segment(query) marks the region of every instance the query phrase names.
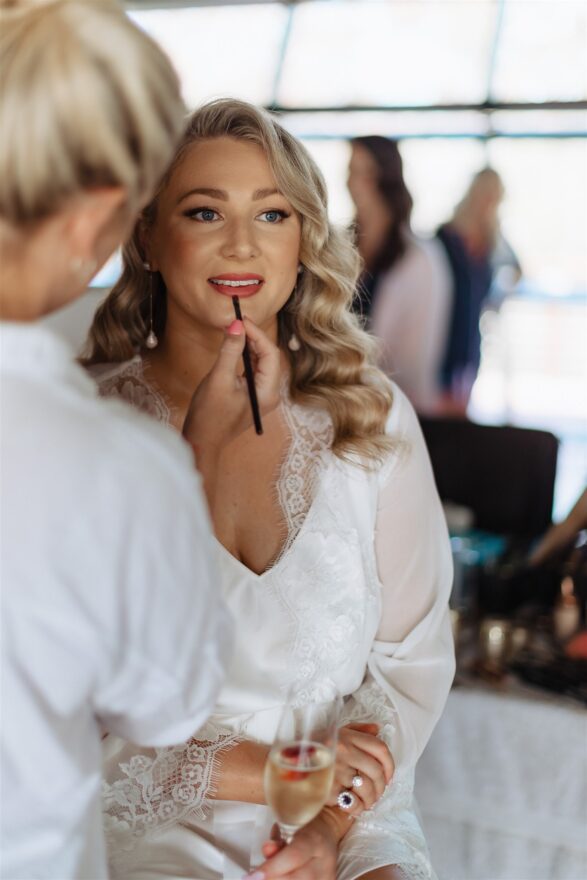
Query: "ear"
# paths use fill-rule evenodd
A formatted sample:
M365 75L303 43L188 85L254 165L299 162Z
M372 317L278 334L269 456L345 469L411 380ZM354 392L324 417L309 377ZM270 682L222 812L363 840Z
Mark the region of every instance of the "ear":
M114 249L119 240L123 238L126 227L129 221L125 207L127 203L127 191L122 187L102 187L84 191L68 206L65 219L65 230L73 253L80 258L90 261L102 260L105 246Z

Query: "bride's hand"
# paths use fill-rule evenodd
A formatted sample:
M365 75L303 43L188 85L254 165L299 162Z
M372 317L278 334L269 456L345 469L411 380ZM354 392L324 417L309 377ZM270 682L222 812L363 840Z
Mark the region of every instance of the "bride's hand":
M355 816L366 810L371 809L382 795L387 785L392 779L395 768L393 758L386 744L377 736L379 729L378 724L351 724L340 729L339 733L333 786L328 804L335 805L342 790L349 790L355 797L355 804L345 813ZM353 786L354 777L360 777L363 783L359 786Z
M284 846L278 839L279 835L275 825L273 835L277 840L265 844L263 848L267 861L248 876L254 879L261 876L266 880L320 880L336 880L336 867L338 844L342 835L338 831L334 822L329 821L323 810L313 821L297 832L291 844Z
M216 362L193 395L183 427L183 435L196 451L197 455L215 453L252 425L253 420L246 382L243 373L242 355L246 339L248 339L252 359L257 397L261 414L266 414L276 407L279 401L280 371L280 351L257 326L248 319L234 321L228 329Z

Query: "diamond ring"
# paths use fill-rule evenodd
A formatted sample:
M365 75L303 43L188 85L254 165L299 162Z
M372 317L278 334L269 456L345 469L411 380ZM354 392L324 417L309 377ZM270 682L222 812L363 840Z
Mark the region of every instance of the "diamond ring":
M352 792L348 790L342 790L338 796L337 799L338 806L343 810L349 811L355 805L356 799Z
M353 776L351 785L353 789L358 789L362 787L364 783L363 777L359 774L357 772L357 774Z

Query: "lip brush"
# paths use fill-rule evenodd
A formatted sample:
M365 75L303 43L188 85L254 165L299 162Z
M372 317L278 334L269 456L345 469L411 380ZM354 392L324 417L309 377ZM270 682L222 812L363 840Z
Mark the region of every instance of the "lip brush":
M263 434L263 429L259 409L249 348L246 338L243 353L243 357L245 376L251 407L255 429L257 435ZM232 301L236 318L239 322L243 320L238 296L232 296Z

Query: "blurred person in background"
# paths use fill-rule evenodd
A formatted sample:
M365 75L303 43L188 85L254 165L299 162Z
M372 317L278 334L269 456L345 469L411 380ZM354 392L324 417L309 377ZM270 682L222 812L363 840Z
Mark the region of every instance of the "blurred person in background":
M356 307L363 317L367 327L380 341L380 367L399 384L419 413L435 413L440 390L439 375L441 358L445 348L450 306L450 273L442 250L435 241L427 241L415 236L410 227L412 198L404 181L402 159L396 142L381 136L368 136L352 139L348 179L348 188L356 208L355 225L357 245L365 266L359 284Z
M452 303L446 347L443 353L441 370L442 396L441 411L448 415L465 415L474 383L479 369L481 352L480 315L489 296L494 278L499 270L508 267L510 271L501 275L502 284L510 286L519 279L521 272L519 263L512 249L500 233L499 209L504 196L503 182L497 172L487 167L475 175L462 201L457 205L452 219L437 230L437 238L446 252L452 275Z
M581 531L587 530L587 488L585 488L565 518L559 523L552 525L532 550L529 559L530 565L535 566L541 565L570 549Z
M0 570L2 589L1 873L6 879L106 880L107 868L101 817L101 734L105 730L157 747L183 740L206 719L222 681L231 641L229 621L218 591L212 536L191 449L183 440L133 410L99 398L95 386L65 345L38 320L81 295L95 272L130 231L137 211L151 196L184 127L184 110L175 73L165 55L109 0L65 0L2 2L0 6L0 255L1 259L0 332L2 517ZM244 335L241 329L221 347L220 358L191 404L188 440L200 445L207 484L214 485L216 451L249 422L249 402L239 378ZM275 364L277 351L258 331L258 352ZM261 403L266 396L261 375L258 383ZM270 403L276 400L277 382L272 382Z
M394 880L434 875L413 806L414 767L445 703L454 669L447 601L453 574L446 528L418 421L406 396L373 364L374 343L350 310L360 263L347 233L329 224L325 181L305 148L269 115L241 101L221 100L197 109L156 198L146 206L125 251L122 277L96 314L90 337L90 368L104 395L119 397L180 431L191 389L208 370L233 314L232 296L238 295L243 309L281 349L282 403L264 422L264 435L246 431L221 455L221 478L211 507L218 541L221 589L238 625L233 663L210 721L182 746L154 753L117 737L107 737L104 798L113 878L140 880L152 877L238 878L262 857L259 845L273 822L263 787L264 768L288 690L300 705L331 698L333 687L346 697L329 805L280 852L267 843L259 877L316 880ZM151 298L156 347L146 345Z

